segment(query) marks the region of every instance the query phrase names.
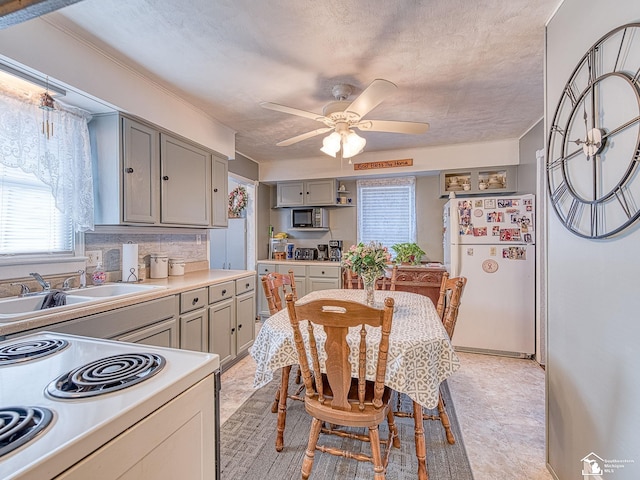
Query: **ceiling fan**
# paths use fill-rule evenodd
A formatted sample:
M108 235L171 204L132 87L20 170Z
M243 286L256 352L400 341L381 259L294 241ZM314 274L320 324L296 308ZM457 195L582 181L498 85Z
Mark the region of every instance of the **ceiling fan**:
M276 146L288 146L315 136L332 131L323 141L321 151L334 157L341 151L343 158L349 158L361 152L367 141L355 133L352 128L358 129L362 131L371 131L410 134L423 134L429 129L429 123L382 120L363 120L363 117L376 107L387 97L397 89L395 83L382 79L375 79L353 102L346 100L351 94L353 90L352 86L345 84L339 84L333 87L332 93L336 99L324 106L322 115L269 102L259 103L263 108L308 118L322 123L327 126L278 142Z

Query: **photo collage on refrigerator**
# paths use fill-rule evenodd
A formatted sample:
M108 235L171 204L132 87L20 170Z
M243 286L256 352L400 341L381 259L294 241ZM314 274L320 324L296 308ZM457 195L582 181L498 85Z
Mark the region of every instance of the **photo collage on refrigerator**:
M534 242L534 223L533 200L526 198L486 198L480 199L458 200L459 232L460 236L479 237L495 237L496 241L522 243L529 244ZM526 260L526 248L513 246L502 248L502 258L514 260Z

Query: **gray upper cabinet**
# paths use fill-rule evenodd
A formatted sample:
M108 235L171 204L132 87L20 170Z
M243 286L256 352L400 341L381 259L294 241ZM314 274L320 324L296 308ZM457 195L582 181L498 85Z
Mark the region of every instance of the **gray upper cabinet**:
M210 195L211 159L210 153L191 144L166 134L160 133L161 145L161 223L166 224L179 224L208 226L210 222L211 199Z
M158 209L159 187L158 177L159 163L158 132L152 128L129 119L123 118L123 179L124 209L123 218L125 222L144 223L154 224L158 222Z
M215 153L212 157L212 214L211 225L214 227L228 227L228 161L224 158L218 157Z
M315 206L336 205L336 183L335 179L321 179L316 180L289 182L281 182L277 184L277 207Z
M104 115L96 115L89 124L93 160L95 164L94 186L95 190L95 225L150 225L188 227L226 226L227 179L226 162L212 151L146 122L117 113ZM212 200L212 182L220 175L224 194ZM224 208L224 216L220 213Z

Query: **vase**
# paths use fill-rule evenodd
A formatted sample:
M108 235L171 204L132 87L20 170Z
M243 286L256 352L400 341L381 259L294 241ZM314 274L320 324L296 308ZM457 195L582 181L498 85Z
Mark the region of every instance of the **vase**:
M374 293L376 280L378 276L377 274L372 274L366 273L362 275L366 297L366 305L373 307L374 305Z

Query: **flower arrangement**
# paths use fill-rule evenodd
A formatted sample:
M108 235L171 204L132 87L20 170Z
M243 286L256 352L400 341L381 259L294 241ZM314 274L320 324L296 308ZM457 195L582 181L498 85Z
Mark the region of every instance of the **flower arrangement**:
M240 217L243 211L247 206L248 197L247 192L244 186L237 186L229 195L229 199L228 203L229 209L229 218L235 218Z
M352 245L342 256L342 265L362 277L366 284L369 280L372 283L377 278L383 275L386 267L391 260L391 256L387 247L378 242L373 241L366 244L361 242L356 245Z

